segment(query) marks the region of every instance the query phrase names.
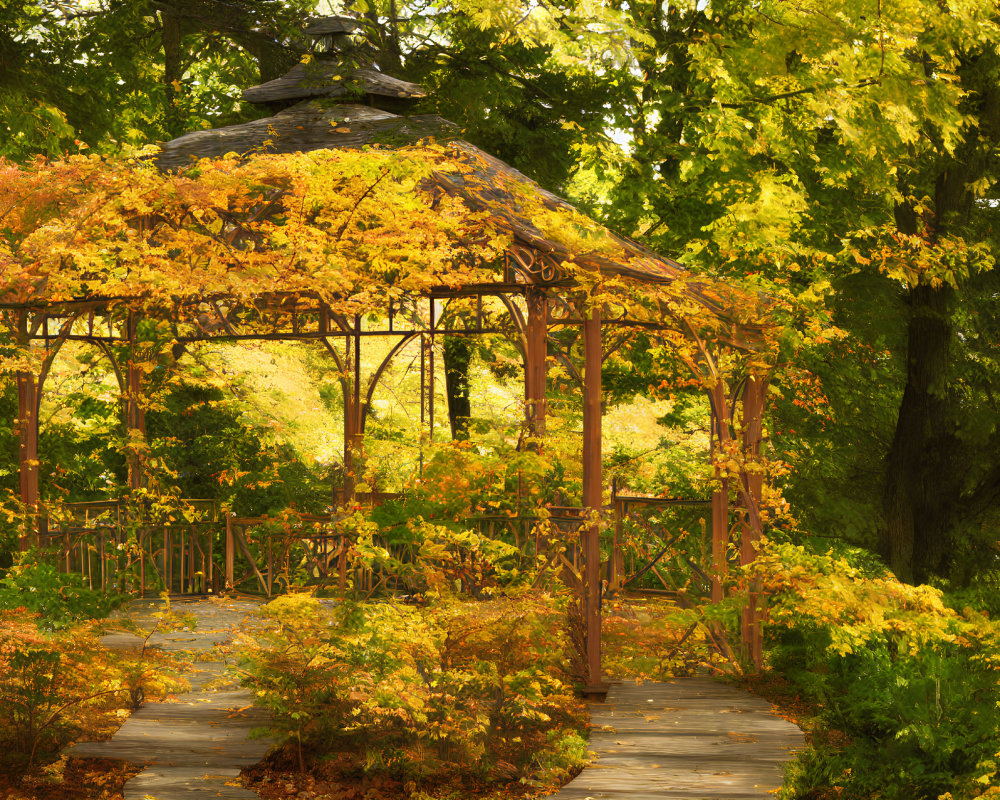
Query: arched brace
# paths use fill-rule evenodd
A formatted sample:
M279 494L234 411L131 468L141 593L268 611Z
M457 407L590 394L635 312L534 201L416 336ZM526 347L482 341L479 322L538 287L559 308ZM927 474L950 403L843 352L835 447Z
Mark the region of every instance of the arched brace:
M368 382L364 403L361 414L360 427L361 433L364 433L375 391L385 371L396 355L408 344L416 339L419 334L409 333L402 336L401 340L395 344L382 361Z
M72 331L73 324L79 319L79 315L74 315L61 326L59 334L52 343L46 342L47 353L43 361L37 379L37 396L35 411L37 421L42 394L45 382L51 370L53 362Z
M573 362L567 353L560 350L556 350L553 356L566 370L567 372L576 383L582 384L583 380L582 374L577 366Z
M523 314L520 309L512 300L509 295L501 293L496 295L507 310L513 324L518 333L518 337L515 345L523 358L525 358L527 347L527 323Z
M126 379L124 374L113 351L108 343L98 340L89 339L85 341L101 350L111 365L117 381L122 398L127 391Z
M729 419L731 430L735 430L736 422L736 411L737 407L736 398L742 396L747 383L750 379L750 375L744 375L737 381L732 390L731 394L732 400L729 411ZM746 416L744 409L744 419Z
M631 335L629 332L625 332L613 341L604 346L602 356L602 361L607 361L608 358L623 348L631 340Z
M54 340L45 339L46 351L37 374L27 370L19 370L16 377L18 393L18 414L16 428L19 440L18 455L20 499L29 512L19 539L19 549L24 552L30 545L33 535L37 532L33 516L38 511L39 497L39 455L38 451L40 407L43 387L55 358L70 334L74 323L79 315L74 315L66 318ZM44 316L37 316L32 320L28 310L14 314L15 339L20 347L27 347L46 321Z
M344 371L345 365L343 357L330 342L326 336L320 338L321 343L323 344L328 353L333 359L339 371Z
M528 311L525 334L524 373L525 407L528 436L537 441L529 445L535 449L539 448L539 440L545 436L546 428L547 398L548 318L548 292L542 288L535 287L527 289L525 297Z
M330 356L332 357L337 368L342 389L345 393L345 401L347 397L346 393L350 391L349 384L348 371L350 366L348 362L349 352L342 355L333 344L327 336L321 336L320 340ZM346 317L331 312L324 306L324 317L328 320L334 322L339 330L346 334L351 333L351 327Z
M525 414L528 435L535 440L545 435L547 406L546 398L547 370L549 343L548 329L550 308L550 293L542 286L530 284L525 289L524 295L528 315L523 313L518 305L506 294L498 294L499 299L506 308L518 334L515 344L521 356L524 369ZM561 358L567 369L576 379L582 379L579 369L566 358Z
M340 499L345 506L354 502L355 464L361 460L363 453L363 436L360 409L361 403L360 380L361 354L361 315L354 315L353 326L346 316L330 312L325 306L323 313L327 321L333 321L345 335L345 352L343 356L330 341L328 336L321 336L320 340L336 364L343 395L344 421L343 479L340 489ZM351 340L354 344L352 357Z
M88 343L96 347L104 354L111 366L117 382L122 399L123 407L127 428L128 406L129 401L128 396L130 388L128 371L127 367L124 368L118 357L108 342L95 339L86 339ZM131 346L135 343L129 341L125 343Z

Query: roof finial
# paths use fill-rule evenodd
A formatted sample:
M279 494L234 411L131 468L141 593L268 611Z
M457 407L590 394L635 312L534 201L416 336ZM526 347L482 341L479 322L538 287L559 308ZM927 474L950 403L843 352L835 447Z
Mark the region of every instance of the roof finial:
M415 100L427 96L422 87L381 72L362 44L352 39L355 34L365 29L365 21L348 12L341 14L310 18L304 29L305 34L313 38L319 46L315 55L292 68L285 76L245 90L242 95L245 100L266 105L276 112L304 100L319 98L336 98L338 102L361 103L395 113L405 113Z

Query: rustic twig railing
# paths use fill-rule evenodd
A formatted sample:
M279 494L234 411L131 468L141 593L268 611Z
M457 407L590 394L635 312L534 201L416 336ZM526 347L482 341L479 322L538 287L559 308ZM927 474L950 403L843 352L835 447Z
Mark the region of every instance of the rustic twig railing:
M237 517L211 500L181 500L167 521L153 522L147 513L115 500L65 504L59 518L42 519L39 542L64 571L81 573L91 587L106 590L138 589L141 594L164 590L177 594L202 594L233 589L272 596L302 581L364 593L407 590L406 580L358 552L358 542L343 524L344 516L293 514L282 517ZM659 498L620 494L614 486L610 505L604 509L608 523L602 536L601 595L627 591L669 595L684 606L709 599L711 580L708 567L711 543L709 501ZM584 555L578 534L589 519L585 509L567 505L469 517L464 521L469 528L490 539L506 541L518 548L520 568L534 570L536 587L555 576L576 589L583 584ZM383 549L396 564L415 563L420 554L410 545L376 533L369 546ZM401 496L388 493L365 493L356 498L360 505L372 507Z
M62 505L58 518L43 518L39 524L39 547L53 557L62 571L80 573L91 588L107 591L137 588L142 595L153 589L180 594L201 594L221 589L215 546L221 521L221 509L213 500L188 499L179 501L175 513L166 521L154 522L145 509L130 509L127 504L117 501L91 501Z

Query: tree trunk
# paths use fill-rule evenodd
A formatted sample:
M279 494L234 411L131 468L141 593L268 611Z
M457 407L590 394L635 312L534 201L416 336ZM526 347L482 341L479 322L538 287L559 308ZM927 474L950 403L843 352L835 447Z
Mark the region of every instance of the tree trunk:
M888 462L884 509L886 520L881 548L891 568L901 580L921 581L942 569L948 545L949 523L960 488L960 475L956 462L960 458L959 445L951 425L949 411L948 371L953 330L948 307L955 291L946 285L936 289L922 284L910 291L907 351L907 379Z
M167 10L160 10L161 28L161 44L164 55L164 74L163 79L165 104L164 113L165 125L170 134L176 136L184 132L178 103L180 91L180 82L183 76L180 21L175 14Z
M471 413L470 386L469 373L473 349L470 341L467 337L455 336L445 336L443 340L443 352L448 410L452 436L454 440L468 439L468 430Z

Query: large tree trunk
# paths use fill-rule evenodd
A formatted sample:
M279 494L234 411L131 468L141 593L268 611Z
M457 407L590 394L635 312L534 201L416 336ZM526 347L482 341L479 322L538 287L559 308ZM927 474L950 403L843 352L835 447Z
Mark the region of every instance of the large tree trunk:
M471 411L469 371L473 352L472 344L468 337L456 336L448 336L443 339L443 349L446 389L450 425L453 439L460 440L468 438L468 429Z
M180 20L172 11L164 9L160 11L161 29L161 44L164 55L164 71L163 80L165 105L164 110L165 127L171 135L176 136L184 133L182 115L179 107L180 83L184 72L182 46L182 36Z
M903 581L921 581L942 569L948 548L949 528L960 486L960 476L957 464L959 444L952 429L949 407L948 373L951 355L952 324L948 310L954 291L948 286L936 288L920 285L910 291L907 352L907 379L888 462L884 509L886 522L881 545L892 569Z

